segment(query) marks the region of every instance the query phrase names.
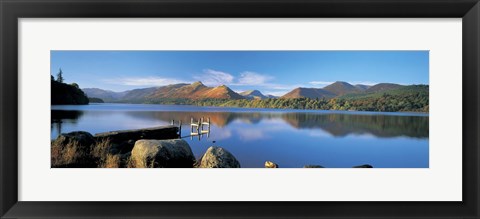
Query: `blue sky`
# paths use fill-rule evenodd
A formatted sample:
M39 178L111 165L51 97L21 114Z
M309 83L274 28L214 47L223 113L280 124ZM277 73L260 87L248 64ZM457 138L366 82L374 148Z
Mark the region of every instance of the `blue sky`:
M354 84L362 84L371 85L384 82L408 85L413 84L429 84L429 51L51 51L51 75L56 76L61 67L66 83L77 83L82 88L98 88L116 91L122 91L139 88L167 85L177 83L189 83L200 81L209 86L218 86L224 84L237 92L254 89L260 90L264 94L282 95L297 87L313 87L320 88L337 81L344 81Z

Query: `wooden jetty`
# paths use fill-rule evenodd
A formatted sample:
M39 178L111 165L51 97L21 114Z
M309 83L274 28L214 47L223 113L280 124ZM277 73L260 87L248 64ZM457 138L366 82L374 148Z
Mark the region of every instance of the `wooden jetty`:
M195 121L194 122L194 118L191 118L190 125L190 136L192 140L193 138L193 136L198 136L200 140L201 135L202 135L206 134L208 139L210 132L210 127L211 123L210 118L207 118L206 122L203 116L199 120Z
M173 126L161 126L159 127L155 127L140 129L126 130L112 131L94 134L94 138L98 141L109 139L111 143L115 143L134 142L141 139L154 139L159 140L180 138L179 131L179 127Z
M190 135L184 136L181 135L182 131L182 120L178 121L178 135L182 138L187 137L191 137L192 140L194 136L198 136L200 140L202 135L207 135L207 139L210 135L210 130L211 122L210 118L205 119L204 117L199 118L201 119L196 120L192 117L190 121ZM175 121L176 120L171 120L171 126L176 126Z

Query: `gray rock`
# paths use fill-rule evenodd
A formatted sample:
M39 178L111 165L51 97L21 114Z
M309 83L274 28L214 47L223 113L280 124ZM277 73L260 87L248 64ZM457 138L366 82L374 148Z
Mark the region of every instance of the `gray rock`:
M239 168L241 167L239 162L238 161L230 152L223 148L214 146L210 146L200 160L199 167L202 168Z
M75 131L77 132L63 133L61 134L55 139L53 143L58 145L62 145L65 146L70 143L77 142L80 146L85 147L89 147L95 143L94 137L89 133L88 132L80 131Z
M325 168L323 166L319 165L306 165L302 168Z
M96 164L91 155L92 146L95 144L94 138L90 133L81 131L77 131L59 135L55 140L51 142L51 163L52 167L59 168L71 167L74 168L89 168L96 167Z
M278 164L275 163L270 161L266 161L265 164L265 168L278 168L279 167Z
M192 168L195 161L195 158L191 149L187 142L181 139L173 139L171 140L140 140L136 141L131 153L131 157L134 167L141 168L153 167L154 168Z
M374 167L368 164L363 164L365 165L355 166L352 168L372 168Z

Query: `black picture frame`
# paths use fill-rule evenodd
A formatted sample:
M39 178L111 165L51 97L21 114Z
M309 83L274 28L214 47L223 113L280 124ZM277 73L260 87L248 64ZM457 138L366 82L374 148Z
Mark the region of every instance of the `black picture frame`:
M196 217L209 218L304 218L374 218L479 218L479 172L479 106L479 102L480 6L477 0L255 0L119 0L115 1L103 0L0 0L1 37L0 42L1 59L0 92L0 141L1 170L0 175L0 217L5 218L72 218L192 218ZM463 202L457 202L28 202L18 201L18 123L18 18L71 18L73 17L103 18L134 17L210 17L215 18L238 17L278 18L311 17L350 17L389 18L394 17L423 18L462 18L463 56L462 90L463 94Z

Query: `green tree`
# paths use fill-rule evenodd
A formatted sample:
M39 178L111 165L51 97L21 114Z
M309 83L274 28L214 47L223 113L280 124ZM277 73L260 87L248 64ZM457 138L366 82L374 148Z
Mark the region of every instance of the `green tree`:
M62 83L64 82L63 73L60 67L58 74L57 75L57 80L55 81Z

